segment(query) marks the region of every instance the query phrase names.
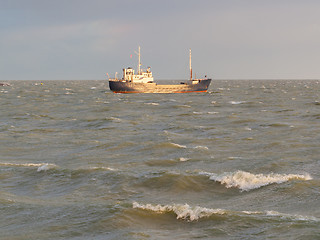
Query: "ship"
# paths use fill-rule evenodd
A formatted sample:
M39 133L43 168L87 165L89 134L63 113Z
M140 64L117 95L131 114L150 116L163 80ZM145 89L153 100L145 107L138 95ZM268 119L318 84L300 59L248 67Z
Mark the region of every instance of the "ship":
M154 81L150 66L145 70L141 69L140 52L140 47L139 45L138 54L138 63L137 74L135 74L135 70L130 67L123 69L123 77L120 79L117 78L117 72L114 78L109 78L109 89L115 93L180 93L203 92L207 92L209 86L211 82L211 79L206 77L203 79L192 78L191 53L191 48L189 51L189 61L190 75L190 79L179 83L180 84L159 84Z

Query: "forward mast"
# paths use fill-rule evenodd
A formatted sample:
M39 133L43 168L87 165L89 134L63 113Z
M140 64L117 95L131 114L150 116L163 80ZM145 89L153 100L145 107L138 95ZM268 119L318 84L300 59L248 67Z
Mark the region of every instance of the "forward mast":
M137 74L135 74L134 69L133 69L129 67L125 69L123 69L123 76L122 80L125 81L139 83L151 83L153 82L153 78L152 73L149 66L147 69L148 70L142 70L141 67L141 60L140 47L139 45L138 52L139 53L135 52L138 56L138 61Z

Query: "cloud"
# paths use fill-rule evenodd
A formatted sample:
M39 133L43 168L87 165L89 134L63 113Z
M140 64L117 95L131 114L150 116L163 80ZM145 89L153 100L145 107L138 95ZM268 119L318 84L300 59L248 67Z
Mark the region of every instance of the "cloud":
M0 19L3 25L0 29L1 38L0 43L1 53L4 58L0 59L0 70L5 78L19 78L27 76L31 78L43 77L50 78L94 78L100 78L104 72L119 72L123 67L136 66L136 59L128 58L140 44L141 48L143 65L151 65L156 79L181 78L188 78L188 48L192 49L194 71L201 75L205 74L218 78L314 78L320 75L320 71L315 63L320 61L318 43L320 39L320 16L317 11L320 4L314 0L300 1L293 0L273 1L224 1L206 0L192 1L172 0L154 1L138 0L133 3L129 0L111 1L93 0L89 2L84 0L56 1L51 2L36 0L25 1L11 0L10 8ZM5 25L6 19L15 20Z
M60 78L71 77L73 73L77 78L81 78L80 73L85 79L90 78L94 75L93 71L100 71L102 76L105 70L102 69L98 70L92 65L99 67L99 62L93 63L93 61L98 61L111 54L119 45L128 34L130 35L133 28L130 23L121 23L115 24L109 20L96 20L85 22L62 25L39 26L15 30L4 34L0 41L0 45L5 47L3 53L2 66L8 66L2 69L3 75L17 76L15 78L20 78L24 79L28 76L33 76L36 78ZM105 66L107 61L104 58Z

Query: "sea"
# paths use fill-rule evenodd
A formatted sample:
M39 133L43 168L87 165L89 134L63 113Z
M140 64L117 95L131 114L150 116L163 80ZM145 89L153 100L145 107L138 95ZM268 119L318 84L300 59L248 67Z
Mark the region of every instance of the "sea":
M10 85L0 87L0 239L10 240L39 239L70 239L74 240L91 239L176 239L320 239L320 80L213 80L207 93L165 94L117 94L110 91L106 80L74 81L60 81L7 81Z

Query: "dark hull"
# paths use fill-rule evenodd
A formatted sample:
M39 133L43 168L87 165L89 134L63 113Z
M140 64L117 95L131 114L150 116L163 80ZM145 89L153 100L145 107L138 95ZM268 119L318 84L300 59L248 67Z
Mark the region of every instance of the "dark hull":
M200 92L206 92L211 82L211 79L200 79L202 80L193 81L193 84L186 84L177 84L165 85L153 83L133 83L128 81L116 80L109 80L109 84L110 90L116 93L177 93Z

